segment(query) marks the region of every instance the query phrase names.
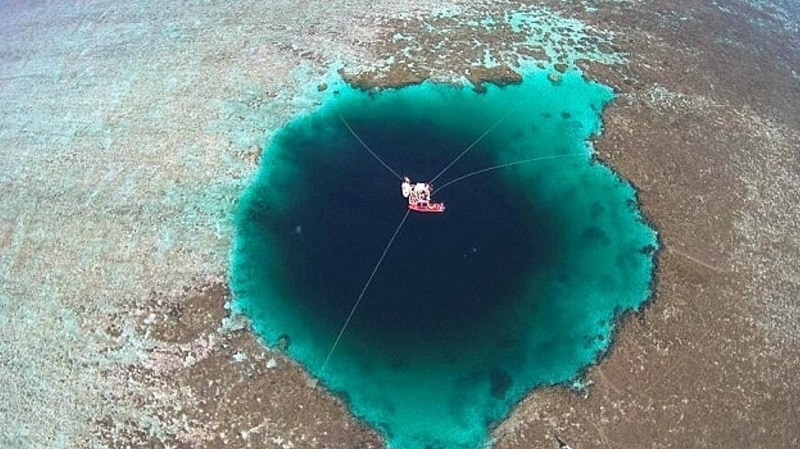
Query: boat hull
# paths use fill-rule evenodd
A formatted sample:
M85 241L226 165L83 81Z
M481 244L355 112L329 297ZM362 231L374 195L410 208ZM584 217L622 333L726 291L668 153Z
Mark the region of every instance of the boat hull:
M408 204L409 209L417 212L424 213L441 213L445 211L445 207L444 203L429 203L425 204Z

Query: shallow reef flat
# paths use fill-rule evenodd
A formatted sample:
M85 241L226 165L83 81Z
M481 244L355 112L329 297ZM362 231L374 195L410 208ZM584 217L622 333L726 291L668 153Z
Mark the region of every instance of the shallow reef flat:
M480 2L327 2L325 8L310 8L307 2L0 2L0 337L0 447L381 447L386 443L278 348L264 348L243 317L230 311L229 266L236 204L256 172L265 141L294 117L316 108L333 89L331 71L363 90L408 85L427 80L462 84L479 91L519 82L524 67L540 67L556 82L572 69L613 88L617 97L603 112L603 134L593 142L597 157L633 184L646 217L658 228L661 241L653 298L642 312L624 316L610 353L583 374L578 389L551 387L530 392L492 432L494 448L558 447L557 437L572 447L792 447L800 445L800 388L795 380L800 364L800 218L799 180L800 58L797 5L790 1L684 1Z

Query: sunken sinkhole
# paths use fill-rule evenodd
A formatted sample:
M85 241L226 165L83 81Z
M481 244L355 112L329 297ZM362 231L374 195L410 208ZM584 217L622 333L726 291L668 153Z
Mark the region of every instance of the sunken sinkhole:
M315 111L293 120L267 144L258 173L240 201L232 259L232 284L236 309L250 317L256 330L269 344L279 345L344 400L356 415L383 433L391 449L478 448L486 443L490 430L532 388L571 381L608 349L617 316L639 307L649 296L657 238L638 210L634 188L607 167L593 160L589 139L601 130L600 113L613 96L611 90L570 71L554 84L544 71L528 75L520 85L489 89L481 95L467 88L429 84L367 94L344 86ZM472 148L435 181L433 200L445 202L448 210L440 214L409 213L326 366L330 349L407 210L398 179L366 150L346 125L393 170L416 181L430 181L465 149Z

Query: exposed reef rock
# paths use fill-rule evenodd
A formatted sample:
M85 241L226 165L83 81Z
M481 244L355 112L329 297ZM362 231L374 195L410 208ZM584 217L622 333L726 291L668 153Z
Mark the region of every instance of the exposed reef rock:
M477 92L486 92L486 87L482 84L491 83L501 87L508 85L522 83L522 77L519 73L504 65L505 66L486 67L480 66L476 66L469 69L467 76Z

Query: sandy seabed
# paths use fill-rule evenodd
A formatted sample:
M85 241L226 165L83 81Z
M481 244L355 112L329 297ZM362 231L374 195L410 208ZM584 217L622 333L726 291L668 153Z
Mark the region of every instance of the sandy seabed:
M646 214L659 229L663 243L654 300L644 313L627 317L610 355L586 373L589 396L558 388L533 392L495 432L497 448L558 447L556 436L574 447L794 447L800 445L800 391L796 378L800 370L800 155L800 57L797 7L791 2L671 2L630 1L523 4L516 2L326 2L324 8L304 2L68 2L0 2L0 379L0 446L7 447L380 447L381 439L349 416L343 404L315 386L287 357L259 346L241 318L225 312L232 212L240 192L257 165L262 140L295 114L314 106L324 92L316 90L333 64L343 65L347 79L364 86L399 85L424 79L513 82L513 69L525 58L576 65L617 90L620 98L605 113L605 133L596 143L598 155L637 186ZM508 13L524 11L544 28L519 31L501 23Z

